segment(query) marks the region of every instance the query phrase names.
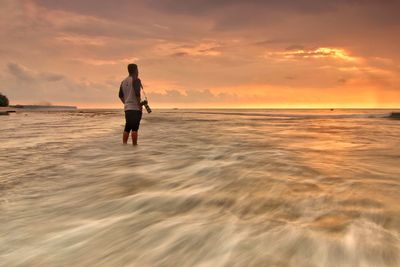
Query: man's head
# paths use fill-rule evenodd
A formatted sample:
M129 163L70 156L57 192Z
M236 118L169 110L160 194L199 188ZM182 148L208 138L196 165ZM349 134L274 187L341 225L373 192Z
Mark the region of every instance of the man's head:
M128 71L129 75L137 77L138 75L138 68L136 64L129 64L127 68L128 68Z

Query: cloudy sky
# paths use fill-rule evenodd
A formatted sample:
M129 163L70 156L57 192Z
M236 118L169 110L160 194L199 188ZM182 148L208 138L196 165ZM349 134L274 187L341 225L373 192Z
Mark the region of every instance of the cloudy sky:
M400 0L246 0L31 0L0 0L0 91L8 96L13 104L44 103L77 105L81 107L121 107L117 95L120 81L127 76L126 65L131 62L139 65L141 78L153 107L395 107L400 107Z

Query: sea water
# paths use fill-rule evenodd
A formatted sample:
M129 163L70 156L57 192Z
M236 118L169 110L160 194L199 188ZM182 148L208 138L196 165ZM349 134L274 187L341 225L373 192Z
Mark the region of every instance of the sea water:
M0 266L297 266L400 266L400 121L387 118L389 110L156 110L151 114L143 114L138 146L121 145L124 118L121 110L83 110L64 112L21 112L0 118Z

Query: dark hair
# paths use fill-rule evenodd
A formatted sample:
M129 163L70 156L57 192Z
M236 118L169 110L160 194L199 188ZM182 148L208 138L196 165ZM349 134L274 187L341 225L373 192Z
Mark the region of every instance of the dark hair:
M135 64L129 64L127 68L128 68L128 71L130 75L133 75L137 76L138 74L138 66Z

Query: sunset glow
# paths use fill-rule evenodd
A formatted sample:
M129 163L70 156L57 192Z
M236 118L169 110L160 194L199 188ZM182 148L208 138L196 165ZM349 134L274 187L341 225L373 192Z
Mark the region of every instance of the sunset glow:
M120 108L117 92L120 82L126 75L126 64L137 63L149 99L155 108L246 107L267 108L308 107L398 107L400 103L400 55L398 51L400 23L396 10L400 9L399 3L392 1L386 2L334 1L330 3L315 1L298 1L294 4L271 1L229 1L224 4L212 1L163 1L159 2L147 0L131 2L125 0L115 3L101 1L2 0L0 59L2 71L0 75L0 91L8 96L13 104L32 104L46 102L57 104L75 104L81 107L107 107ZM124 16L126 10L135 10L135 16Z

